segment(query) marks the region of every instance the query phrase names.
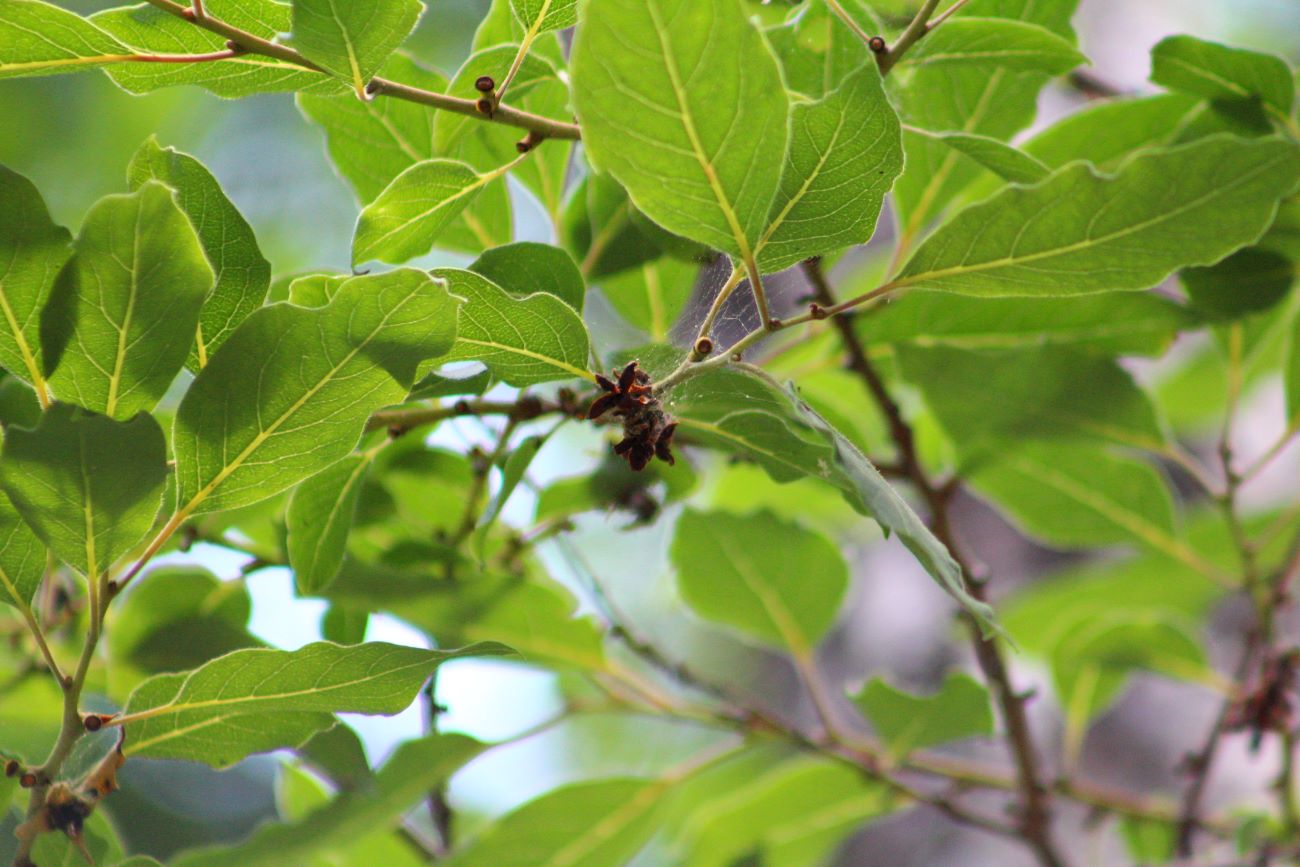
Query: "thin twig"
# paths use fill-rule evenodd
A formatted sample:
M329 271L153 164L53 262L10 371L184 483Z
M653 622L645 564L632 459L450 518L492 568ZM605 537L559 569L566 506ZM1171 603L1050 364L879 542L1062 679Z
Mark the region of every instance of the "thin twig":
M910 47L924 37L929 31L928 23L942 0L926 0L907 27L897 40L879 57L879 64L882 75L886 74L899 62Z

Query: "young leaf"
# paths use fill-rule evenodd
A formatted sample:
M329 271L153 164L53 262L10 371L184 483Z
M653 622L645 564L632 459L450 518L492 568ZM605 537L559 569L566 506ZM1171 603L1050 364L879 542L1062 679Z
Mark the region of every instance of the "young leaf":
M245 318L264 303L270 282L270 264L262 255L252 229L205 166L195 158L170 148L163 148L151 137L135 155L128 171L129 181L135 190L150 180L157 180L175 189L177 203L196 230L205 255L215 274L215 285L200 311L196 343L186 363L190 370L196 372L206 365L207 360Z
M40 540L19 513L6 494L0 492L0 601L22 610L30 607L32 599L44 575L46 564L44 548ZM0 478L2 478L2 463L0 463Z
M879 678L873 678L853 700L887 744L891 753L897 757L905 756L912 751L967 738L994 734L993 719L988 690L967 674L949 673L939 691L933 695L917 696L895 688Z
M736 0L593 0L585 5L573 52L574 104L582 125L586 152L594 167L615 176L646 215L671 231L744 259L752 258L778 188L789 136L787 98L776 60ZM709 50L716 45L727 45L726 58Z
M1069 41L1044 27L1029 22L1006 19L961 16L946 22L912 47L904 57L904 63L910 66L945 65L969 65L1041 72L1053 75L1059 75L1087 62L1087 58Z
M47 398L43 352L40 336L40 315L48 300L58 274L72 253L70 233L53 222L38 190L29 180L0 166L0 311L4 315L0 330L0 367L30 383L43 398Z
M112 195L100 200L88 213L78 236L75 255L61 275L42 316L41 330L52 389L60 398L120 420L153 408L171 384L193 347L201 308L215 277L191 222L178 205L172 190L158 181L148 181L131 195Z
M108 63L130 52L111 36L80 16L42 0L7 0L0 9L0 45L4 45L4 55L0 62L0 79L81 71Z
M299 52L325 70L348 82L359 98L366 99L365 86L390 54L397 49L413 29L424 7L420 0L369 0L365 2L347 2L343 0L293 0L292 44Z
M519 242L497 247L482 254L469 268L514 295L521 298L539 292L549 293L563 301L580 314L584 307L586 289L583 278L571 256L561 248L534 242Z
M795 657L806 661L835 620L848 584L848 571L838 550L827 538L766 513L743 516L687 509L678 520L670 553L677 572L677 586L684 600L700 616L792 653Z
M294 573L297 590L300 595L316 595L334 579L341 565L362 485L373 459L374 451L349 456L300 484L291 495L286 513L287 549L290 566Z
M34 430L15 428L8 430L0 463L0 485L24 519L57 556L95 581L145 536L153 525L160 508L166 474L166 448L162 430L152 417L144 413L122 423L66 404L54 404Z
M128 726L127 752L130 756L185 759L224 768L252 753L302 744L310 735L335 723L333 713L396 714L410 705L431 673L444 661L461 657L503 655L510 651L501 645L481 644L453 650L430 650L379 643L344 646L321 642L293 651L258 649L238 650L187 673L159 675L137 686L129 698L120 724Z
M887 100L874 62L854 73L844 84L816 103L796 103L791 112L792 141L769 221L755 252L764 271L779 271L805 258L868 241L874 232L884 196L902 170L903 157L898 118Z
M1259 238L1274 218L1278 201L1300 182L1300 146L1278 139L1250 141L1218 136L1179 148L1137 157L1112 177L1100 176L1084 163L1067 166L1039 187L1011 189L966 210L934 233L909 261L892 285L921 287L981 296L1062 295L1142 289L1155 285L1181 266L1212 263Z
M519 22L525 29L539 33L571 27L577 22L577 0L510 0L511 9Z
M453 350L439 361L473 360L484 363L495 377L517 387L576 377L591 379L587 367L590 345L585 325L571 306L552 295L540 293L519 299L475 272L441 267L430 272L436 277L447 281L450 293L465 300L459 311L457 336Z
M1035 158L1011 146L992 138L962 133L933 133L910 127L907 132L936 140L961 153L1005 180L1014 183L1030 185L1043 181L1050 175L1050 169Z
M481 175L464 163L453 160L431 159L413 165L396 177L382 193L362 210L356 228L353 244L352 261L356 265L375 259L398 264L429 252L440 235L469 206L485 187L504 173L499 171Z
M326 307L308 310L278 303L249 316L194 381L178 408L173 439L177 467L178 515L185 516L254 503L306 479L348 454L355 447L370 412L402 400L411 386L419 361L448 351L455 334L456 304L442 283L419 271L404 270L349 279Z
M1167 37L1152 50L1152 81L1168 89L1192 94L1212 101L1257 99L1283 117L1289 117L1295 98L1296 85L1287 63L1277 56L1228 46L1199 39L1189 35Z
M312 863L322 850L332 846L344 846L380 828L395 827L404 810L427 794L445 784L452 774L485 749L484 745L464 735L448 734L403 743L376 773L372 784L363 789L347 792L321 808L290 824L268 824L247 841L230 848L207 849L184 853L172 862L177 867L222 867L235 863L248 867L270 867L291 863Z

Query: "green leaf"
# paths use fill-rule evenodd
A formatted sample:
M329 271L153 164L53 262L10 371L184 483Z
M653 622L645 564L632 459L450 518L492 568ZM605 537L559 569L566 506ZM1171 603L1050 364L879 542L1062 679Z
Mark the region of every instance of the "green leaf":
M726 626L765 643L788 649L797 659L808 661L816 645L834 623L848 584L848 571L838 550L827 538L766 513L743 516L687 509L678 520L671 548L679 592L690 607L704 619Z
M558 247L532 242L519 242L493 248L483 253L469 268L517 297L524 297L539 292L549 293L563 301L580 314L584 307L586 289L583 278L569 253Z
M1283 117L1289 117L1295 98L1296 85L1288 64L1277 56L1228 46L1185 35L1167 37L1152 50L1152 81L1168 89L1192 94L1212 101L1257 99Z
M582 126L586 152L594 167L618 178L642 212L669 230L744 259L750 259L764 229L779 183L789 136L787 99L777 62L736 0L591 0L583 8L572 58L575 107ZM727 45L725 64L710 51L716 45Z
M1300 272L1300 264L1281 254L1256 247L1241 250L1211 267L1186 269L1180 274L1189 298L1189 307L1205 319L1216 322L1235 321L1266 310L1276 305L1285 298Z
M566 244L580 261L580 272L592 279L619 273L657 259L666 254L678 260L698 262L710 256L709 248L671 234L650 220L633 205L622 186L608 174L590 174L575 187L565 212L561 227Z
M0 166L0 311L5 317L0 332L0 366L34 386L39 394L46 394L45 367L40 336L40 316L54 287L56 277L72 253L70 232L53 223L38 189L24 177Z
M8 0L0 10L0 45L4 45L4 58L0 62L0 79L82 71L110 62L129 52L111 36L80 16L41 0Z
M351 275L312 274L297 278L290 283L287 300L293 305L303 307L325 307Z
M1162 94L1148 97L1096 103L1066 117L1038 133L1023 144L1023 151L1054 169L1079 160L1090 162L1102 171L1112 171L1134 152L1171 143L1179 130L1197 107L1196 100L1180 94Z
M1173 554L1184 549L1177 539L1173 503L1167 483L1157 470L1144 462L1112 455L1100 448L1088 445L1022 443L977 466L968 476L972 486L1009 512L1016 524L1032 536L1052 544L1068 547L1094 546L1136 542Z
M363 209L358 220L353 242L352 259L354 266L373 259L398 264L429 252L438 238L474 200L486 186L504 173L499 171L481 175L465 163L447 159L431 159L413 165L398 175L380 195Z
M476 52L467 58L448 83L445 91L448 95L477 100L483 96L475 87L476 78L486 75L498 82L502 81L518 54L518 45L497 45ZM555 67L545 58L531 52L523 60L510 87L510 104L521 106L535 89L549 88L559 83ZM472 117L450 112L438 112L434 131L434 149L437 154L449 155L486 125ZM509 130L507 144L518 140L519 130Z
M436 277L447 281L450 293L466 300L460 308L455 346L440 362L471 360L484 363L496 378L517 387L576 377L591 380L587 367L590 345L585 325L573 308L553 295L542 293L518 298L480 275L459 269L441 268L430 272Z
M1160 355L1180 330L1193 327L1197 319L1183 308L1152 293L1110 293L1062 298L975 298L919 289L855 322L856 331L868 346L889 343L972 350L1027 348L1039 345L1069 346L1105 354Z
M510 0L511 9L522 26L538 33L571 27L577 22L577 0Z
M873 61L817 103L796 103L791 112L792 141L769 221L755 252L764 271L781 270L806 258L868 241L873 234L884 197L904 168L899 121L885 95L878 72Z
M1300 147L1278 139L1247 141L1226 137L1216 137L1175 149L1137 157L1112 177L1098 175L1084 163L1067 166L1038 187L1008 189L988 201L969 208L934 233L913 256L892 285L922 287L982 296L1063 295L1146 288L1158 283L1179 267L1212 263L1259 238L1272 221L1279 200L1300 182Z
M662 257L600 280L601 293L611 306L631 324L641 329L656 343L667 343L669 331L680 317L691 297L700 271L700 263L683 261L670 257Z
M824 0L809 0L793 8L786 21L765 31L765 35L782 65L785 79L790 90L818 99L850 79L865 62L874 58L865 44L828 6ZM879 21L864 0L841 0L840 4L866 32L877 33L884 32Z
M270 867L292 863L309 864L323 850L347 844L380 828L396 828L404 811L428 793L444 785L453 773L485 749L484 745L464 735L450 734L434 736L401 744L375 776L372 786L342 795L321 808L290 824L268 824L247 841L231 848L201 850L183 854L172 862L177 867L221 867L234 863L251 867Z
M430 674L444 661L461 657L501 655L510 652L501 645L483 644L452 650L430 650L379 643L344 646L321 642L294 651L251 649L236 651L189 672L156 676L137 687L127 702L121 724L129 727L126 752L131 756L198 761L224 768L252 753L302 744L308 736L335 723L332 713L395 714L409 706Z
M341 565L361 489L374 458L375 450L370 450L364 453L351 455L300 484L292 493L286 513L287 549L290 566L294 573L297 590L300 595L316 595L334 579Z
M0 463L0 485L24 519L58 557L95 580L146 535L159 511L167 471L165 438L157 422L145 413L123 423L64 404L54 404L34 430L15 428L8 430Z
M915 750L973 737L993 735L994 729L993 719L988 690L968 675L949 672L937 694L917 696L895 688L880 678L874 678L852 699L875 728L894 756L902 757Z
M1178 831L1177 825L1171 822L1137 818L1126 816L1120 821L1120 831L1130 857L1138 864L1164 864L1176 859Z
M193 157L170 148L163 148L151 137L135 155L128 171L129 181L137 189L150 180L157 180L176 190L176 202L195 228L204 253L215 274L215 284L200 311L196 344L185 364L192 371L197 372L243 320L263 304L270 284L270 265L262 255L252 229L205 166Z
M355 644L364 642L369 625L369 613L364 609L358 609L340 605L331 605L322 617L320 623L322 639L341 644Z
M481 563L484 558L484 551L489 531L512 494L524 477L529 467L546 441L545 436L531 436L519 443L506 460L502 469L500 486L481 516L475 534L475 546Z
M0 600L21 610L29 608L45 572L46 560L44 548L39 539L19 513L6 494L0 493Z
M1293 324L1289 338L1289 342L1284 371L1284 380L1286 396L1286 412L1289 425L1294 426L1300 425L1300 317L1297 317Z
M1020 184L1031 185L1045 180L1051 172L1047 166L1035 158L1011 146L989 137L960 133L933 133L910 127L909 132L941 142L956 151L968 157L1006 181Z
M903 63L911 66L950 65L997 67L1059 75L1087 62L1087 58L1069 41L1044 27L1028 22L1005 19L962 16L946 22L914 45L904 57Z
M420 271L404 270L349 279L326 307L307 310L280 303L255 312L237 330L191 385L177 412L173 440L176 456L179 517L251 504L294 485L348 454L355 447L370 412L402 400L410 389L419 361L450 349L455 332L456 303L444 285Z
M390 54L397 49L413 29L424 7L420 0L369 0L365 2L347 2L343 0L293 0L292 44L306 58L336 76L348 82L360 99L366 99L365 86Z
M194 229L169 187L151 180L129 195L112 195L100 200L87 214L76 243L74 257L61 275L42 316L41 330L52 389L60 398L120 420L154 407L182 368L193 346L204 299L213 286L214 276Z

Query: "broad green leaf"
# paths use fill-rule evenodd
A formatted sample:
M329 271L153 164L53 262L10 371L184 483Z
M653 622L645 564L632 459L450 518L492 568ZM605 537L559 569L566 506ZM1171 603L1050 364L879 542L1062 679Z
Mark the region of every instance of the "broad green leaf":
M127 754L139 757L186 759L224 768L252 753L302 744L310 735L333 724L333 713L396 714L410 705L431 673L445 660L470 656L501 655L509 651L501 645L481 644L454 650L430 650L379 643L344 646L321 642L293 651L254 649L236 651L189 672L156 676L137 687L127 702L121 724L128 726Z
M306 58L332 74L348 82L359 98L364 99L366 85L390 54L397 49L413 29L424 7L420 0L368 0L364 2L348 2L344 0L293 0L292 44Z
M1213 101L1258 99L1282 117L1289 117L1295 98L1295 82L1288 64L1277 56L1228 46L1204 40L1188 35L1167 37L1152 50L1152 81L1168 89L1188 93Z
M1182 94L1162 94L1153 96L1094 104L1066 117L1038 133L1023 144L1024 152L1053 168L1058 168L1077 160L1084 160L1104 171L1113 171L1122 160L1139 150L1169 144L1179 129L1198 106L1195 100Z
M1044 27L1029 22L995 18L978 18L963 15L946 22L913 46L904 57L903 63L913 66L954 65L985 67L997 67L1059 75L1087 62L1087 58L1069 41Z
M312 274L295 279L289 284L288 301L293 305L303 307L325 307L351 275Z
M475 87L476 79L485 75L501 83L518 54L518 45L497 45L476 52L467 58L448 83L445 91L448 95L472 99L482 98L482 94ZM510 87L510 104L520 105L534 89L558 83L556 68L545 58L531 52L523 60ZM450 112L439 112L435 122L434 137L434 151L441 155L452 155L463 140L484 124L472 117ZM508 130L509 141L517 141L520 134L518 130Z
M500 486L483 512L475 532L475 545L480 561L483 560L488 533L510 497L523 479L529 467L546 441L545 436L531 436L519 443L511 453L502 467Z
M989 693L984 686L965 674L949 673L938 691L932 695L914 695L894 687L877 677L872 679L853 699L896 757L902 757L915 750L968 738L993 734L994 728Z
M490 183L502 175L502 171L479 174L467 164L453 160L431 159L414 164L397 176L377 198L363 209L358 220L353 242L352 257L354 265L375 259L398 264L429 252L438 238Z
M406 809L446 782L452 774L482 751L485 745L463 735L448 734L403 743L376 774L372 786L342 795L321 808L290 824L269 824L245 842L230 848L200 850L182 855L172 862L177 867L220 867L234 863L251 867L270 867L293 863L306 863L323 849L345 845L380 828L395 828Z
M526 804L491 825L445 862L450 867L499 867L510 864L525 864L549 867L580 864L584 867L622 867L653 834L656 826L650 820L670 780L614 779L573 784L550 792Z
M215 283L200 312L196 342L186 366L196 373L243 319L264 304L270 281L270 265L262 255L251 227L227 197L216 180L203 164L193 157L170 148L163 148L151 137L135 155L128 172L132 188L138 188L151 179L160 181L176 190L176 201L195 229L207 260L215 272Z
M960 133L933 133L913 128L909 132L939 141L975 161L985 168L1007 181L1020 184L1034 184L1044 180L1050 175L1050 169L1037 159L1011 146L989 137Z
M44 575L46 564L44 546L11 502L7 494L0 493L0 600L21 610L30 607L34 595Z
M54 404L34 430L11 428L6 435L0 466L0 484L20 514L57 556L95 581L149 532L160 509L166 473L166 448L162 431L153 417L143 413L124 423L65 404Z
M771 645L787 649L798 659L809 660L816 645L834 623L848 584L848 571L838 550L827 538L766 513L744 516L687 509L678 520L671 549L680 594L699 616Z
M88 213L76 242L74 257L61 274L42 317L41 330L51 388L59 398L120 420L154 407L180 371L193 347L201 308L215 277L191 222L178 205L173 191L157 181L148 181L131 195L112 195L100 200Z
M483 253L469 268L513 295L521 298L539 292L546 292L562 300L579 313L583 312L586 291L583 278L571 256L561 248L534 242L519 242L494 248Z
M0 69L0 79L80 71L120 60L130 52L114 38L80 16L42 0L8 0L0 9L0 45L4 46Z
M616 274L668 255L678 260L698 262L710 256L709 248L671 234L650 220L633 205L622 186L607 174L591 174L575 187L563 217L561 228L567 245L579 261L580 271L590 279Z
M1173 504L1166 480L1150 464L1110 454L1097 446L1053 443L1021 443L979 464L968 476L972 486L1010 514L1014 522L1030 535L1051 544L1069 547L1092 546L1135 542L1174 554L1184 548L1177 539Z
M441 361L472 360L484 363L496 378L516 387L577 377L591 380L587 367L590 345L585 326L575 310L555 296L543 293L518 298L480 275L459 269L439 268L430 273L447 282L451 294L466 299L460 308L455 346Z
M436 373L425 374L414 386L408 396L408 400L423 400L432 398L467 395L472 396L482 395L492 385L492 374L485 369L469 375L447 376Z
M789 136L787 99L777 62L736 0L591 0L583 7L572 59L575 107L582 126L587 156L598 170L609 172L626 187L633 201L646 215L669 230L746 260L753 256L778 188ZM717 45L727 45L725 64L712 51Z
M316 93L347 93L344 84L326 74L264 55L247 53L218 61L179 63L115 63L106 67L106 72L123 90L138 94L179 85L198 85L223 98L239 98L262 92L301 91ZM137 53L170 55L204 55L227 50L226 37L197 26L153 5L142 4L104 10L93 15L89 21ZM269 41L290 30L290 6L267 0L224 0L215 11L222 21Z
M456 303L442 283L419 271L405 270L349 279L326 307L307 310L280 303L255 312L237 330L190 386L177 412L173 438L177 467L178 513L180 517L255 503L306 479L348 454L355 447L370 412L402 400L411 387L419 361L449 350L455 333Z
M1197 319L1183 308L1152 293L1112 293L1064 298L975 298L919 289L855 322L855 328L867 346L888 343L973 350L1027 348L1039 345L1066 346L1107 354L1160 355L1180 330L1193 327Z
M57 276L72 253L70 232L53 223L40 193L29 180L0 166L0 310L3 314L3 325L0 329L0 367L34 385L40 395L46 394L44 361L40 335L40 315L48 300Z
M988 201L969 208L934 233L912 257L893 284L985 296L1088 294L1092 292L1143 289L1158 283L1179 267L1212 263L1259 238L1273 219L1279 200L1300 182L1300 147L1278 139L1250 141L1217 136L1180 148L1137 157L1112 177L1098 175L1084 163L1068 166L1037 187L1008 189Z
M866 61L874 61L874 57L864 43L828 6L825 0L809 0L792 9L786 21L765 31L765 35L782 65L785 79L789 89L818 99L847 82ZM841 6L867 32L880 33L884 30L864 0L839 0Z
M292 493L286 514L287 552L299 595L315 595L333 580L341 565L362 485L376 453L371 450L364 453L351 455L300 484Z
M874 232L883 199L902 170L902 148L898 119L885 95L878 72L873 61L817 103L796 103L791 112L792 141L769 221L757 246L758 261L765 271L779 271L803 259L869 241Z
M1010 442L1018 444L1025 439L1089 438L1159 451L1165 438L1151 401L1135 384L1130 374L1112 360L1064 348L1047 346L1008 350L967 351L945 347L922 348L907 346L898 348L902 374L922 390L929 408L964 454L975 455L990 445L996 452Z
M547 31L567 28L573 26L577 19L577 0L510 0L511 9L517 19L524 28L538 33Z
M1190 309L1208 321L1219 322L1240 320L1275 306L1285 298L1300 272L1300 263L1278 253L1250 246L1207 268L1185 269L1180 276L1188 295Z
M369 627L369 614L366 610L339 605L331 605L322 617L320 623L321 635L324 640L342 644L356 644L364 641Z
M697 262L687 262L665 256L599 280L601 293L612 307L630 323L643 330L656 343L667 343L669 331L681 315L692 295L701 267Z

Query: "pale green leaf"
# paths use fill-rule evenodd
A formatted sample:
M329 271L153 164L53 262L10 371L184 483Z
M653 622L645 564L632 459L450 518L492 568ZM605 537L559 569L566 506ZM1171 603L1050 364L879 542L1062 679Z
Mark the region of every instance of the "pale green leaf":
M586 291L583 278L571 256L561 248L534 242L519 242L496 247L482 254L469 268L514 295L521 298L539 292L546 292L562 300L579 313L583 311Z
M500 176L500 172L481 175L465 163L443 159L431 159L413 165L398 175L380 195L362 210L355 231L352 255L354 265L375 259L398 264L429 252L438 238L474 200L484 187Z
M915 750L968 738L993 734L994 726L988 690L968 675L950 672L938 691L932 695L914 695L894 687L880 678L873 678L853 699L895 756L902 757Z
M643 330L656 343L667 343L669 331L681 315L692 295L700 270L700 263L684 261L670 257L662 257L599 280L600 291L611 306L630 323Z
M293 863L306 863L324 849L341 847L375 832L376 828L395 828L404 810L445 783L452 774L484 749L484 745L464 735L449 734L402 743L375 776L372 786L342 795L321 808L292 823L266 826L247 841L230 848L201 850L184 854L172 862L177 867L222 867L235 863L249 867L273 867Z
M0 68L0 79L80 71L120 60L131 52L110 35L80 16L42 0L7 0L0 8L0 45L4 45Z
M289 284L288 301L293 305L303 307L324 307L330 302L341 287L350 277L350 275L312 274L295 279Z
M70 232L53 223L40 193L29 180L0 166L0 310L4 318L0 333L0 365L11 374L22 378L43 393L45 370L40 332L40 316L54 287L56 278L72 253Z
M516 18L524 28L538 33L547 31L567 28L573 26L577 19L577 0L510 0L510 6Z
M44 575L46 564L45 550L40 540L15 508L7 494L0 493L0 601L21 609L29 607Z
M988 201L969 208L934 233L909 261L893 285L923 287L980 296L1061 295L1148 288L1181 266L1209 264L1258 239L1273 220L1278 201L1300 182L1300 147L1278 139L1248 141L1227 137L1216 137L1175 149L1138 156L1113 176L1098 175L1086 164L1069 165L1035 188L1009 188Z
M320 620L321 636L324 640L342 644L354 644L364 642L369 626L369 612L362 608L353 608L341 605L330 605Z
M254 649L236 651L189 672L156 676L138 686L129 698L120 724L128 726L127 752L129 756L186 759L224 768L252 753L299 745L310 735L333 724L333 713L396 714L410 705L431 673L445 660L471 656L499 655L510 652L501 645L481 644L454 650L430 650L379 643L344 646L321 642L293 651Z
M166 448L161 428L151 416L143 413L124 423L65 404L54 404L34 430L11 428L7 433L0 465L0 485L24 519L57 556L95 581L149 532L160 509L166 473Z
M737 0L591 0L583 8L572 60L575 107L583 128L585 150L594 167L619 179L643 213L669 230L745 259L752 258L777 191L789 136L787 99L777 62ZM727 45L725 62L719 62L714 46Z
M254 503L304 480L348 454L357 443L367 418L374 410L402 400L410 388L419 361L448 351L455 334L456 301L449 296L444 284L419 271L401 270L390 273L352 278L340 288L328 306L308 310L281 303L258 311L243 323L191 385L177 412L173 441L177 465L178 511L183 516Z
M938 141L970 158L1006 181L1029 185L1043 181L1050 175L1050 168L1035 158L1018 149L992 138L964 133L933 133L910 127L908 132Z
M460 308L455 346L441 361L473 360L484 363L495 377L511 385L522 386L576 377L592 379L587 367L590 345L585 325L574 309L555 296L543 293L518 298L474 272L441 267L430 273L447 282L451 294L466 299Z
M139 411L152 409L170 386L194 346L201 306L213 286L214 274L190 220L178 205L173 190L157 181L147 181L131 195L113 195L100 200L87 215L76 242L74 257L61 275L42 316L41 329L51 387L59 398L118 419L128 419Z
M300 484L291 495L286 513L287 549L290 566L294 573L297 590L302 595L315 595L333 580L341 565L361 489L374 456L374 450L351 455Z
M510 497L523 479L529 467L546 441L544 436L531 436L519 443L510 454L501 469L500 485L482 514L475 532L475 545L480 561L482 561L488 534Z
M670 553L676 572L678 589L686 603L701 617L792 653L796 658L807 660L836 619L848 584L848 571L838 550L826 537L763 512L746 516L689 509L678 519Z
M842 85L867 61L876 62L868 47L828 6L825 0L808 0L793 7L786 21L765 31L765 35L781 63L788 89L818 99ZM883 33L882 26L864 0L839 0L840 5L866 33Z
M898 119L886 97L874 62L856 71L848 81L816 103L797 103L791 113L792 142L767 228L757 246L758 260L764 271L779 271L806 258L871 240L884 197L902 170L903 158Z
M1113 171L1122 160L1139 150L1169 144L1197 106L1195 99L1179 94L1162 94L1148 97L1096 103L1058 121L1025 141L1022 150L1052 168L1058 168L1077 160L1087 161L1103 171Z
M1069 41L1044 27L1029 22L995 18L977 18L963 15L946 22L913 46L904 57L903 62L911 66L950 65L997 67L1059 75L1087 62L1087 58Z
M1258 99L1283 117L1289 116L1295 99L1296 86L1289 65L1277 56L1228 46L1187 35L1167 37L1152 50L1152 81L1168 89L1192 94L1212 101Z
M359 98L365 98L365 86L388 57L405 39L414 27L424 7L418 0L293 0L292 44L306 58L337 77L348 82Z
M196 372L244 319L263 304L270 284L270 265L262 255L251 228L204 165L194 158L171 148L163 148L151 137L135 155L127 173L134 189L153 178L175 189L177 203L195 229L207 259L215 273L215 283L200 312L196 342L186 366Z

